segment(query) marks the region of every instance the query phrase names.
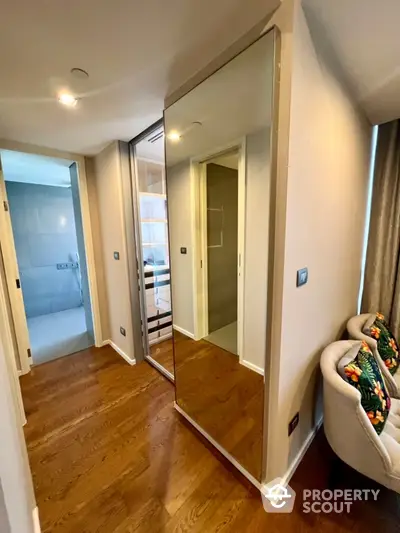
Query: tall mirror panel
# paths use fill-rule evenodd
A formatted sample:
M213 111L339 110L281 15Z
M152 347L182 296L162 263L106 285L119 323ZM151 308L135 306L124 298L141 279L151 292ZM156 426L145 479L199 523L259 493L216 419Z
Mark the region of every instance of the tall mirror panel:
M177 408L244 468L256 480L261 481L264 398L264 375L266 348L270 186L270 148L274 71L274 32L269 32L184 96L165 111L166 163L169 222L176 393Z

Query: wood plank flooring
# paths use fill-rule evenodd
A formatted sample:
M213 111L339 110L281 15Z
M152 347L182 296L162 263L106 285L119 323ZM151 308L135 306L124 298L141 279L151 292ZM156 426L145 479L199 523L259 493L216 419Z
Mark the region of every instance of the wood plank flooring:
M237 355L231 353L205 340L195 341L176 331L174 335L175 348L176 396L178 405L249 472L261 482L264 390L263 376L241 364Z
M173 345L173 338L160 342L162 343L155 344L150 347L150 351L151 357L173 375L174 375L174 368Z
M398 495L382 488L378 502L356 502L348 515L303 514L301 510L301 495L297 498L294 512L286 515L268 514L263 510L259 493L184 421L173 408L174 386L146 362L131 367L109 347L90 349L34 368L31 374L20 378L28 419L25 431L43 533L65 533L202 532L236 533L247 532L292 533L315 532L330 533L361 532L388 533L400 531L400 509ZM291 485L299 496L303 488L380 488L337 460L320 432L293 478Z

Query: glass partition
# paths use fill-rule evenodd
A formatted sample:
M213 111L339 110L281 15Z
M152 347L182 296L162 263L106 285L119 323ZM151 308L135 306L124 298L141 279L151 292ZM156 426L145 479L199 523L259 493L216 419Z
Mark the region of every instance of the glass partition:
M137 251L141 300L143 345L146 359L170 379L174 379L173 351L172 342L172 322L169 255L168 242L168 226L165 173L163 127L157 127L148 134L133 144L135 175L135 203L137 231Z

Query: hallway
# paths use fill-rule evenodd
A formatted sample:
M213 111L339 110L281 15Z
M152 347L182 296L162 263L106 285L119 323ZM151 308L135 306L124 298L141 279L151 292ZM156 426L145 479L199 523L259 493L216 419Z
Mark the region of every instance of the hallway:
M301 497L297 498L295 510L291 515L273 515L264 513L259 493L185 422L173 408L174 387L146 362L130 367L109 346L99 349L91 349L35 367L30 374L22 377L21 382L28 421L25 432L43 533L69 533L194 532L296 532L398 531L399 513L396 494L382 488L379 502L355 502L350 515L306 515L301 512ZM350 487L363 488L377 486L337 461L320 432L291 482L292 488L300 495L303 488Z

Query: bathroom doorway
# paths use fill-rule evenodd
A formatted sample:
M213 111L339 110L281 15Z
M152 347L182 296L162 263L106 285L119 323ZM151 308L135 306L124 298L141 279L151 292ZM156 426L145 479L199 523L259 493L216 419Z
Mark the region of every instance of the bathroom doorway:
M7 150L0 150L2 174L0 178L0 187L3 205L1 218L2 240L1 245L22 373L28 370L30 365L38 365L76 352L94 345L94 331L79 188L78 168L75 161Z

